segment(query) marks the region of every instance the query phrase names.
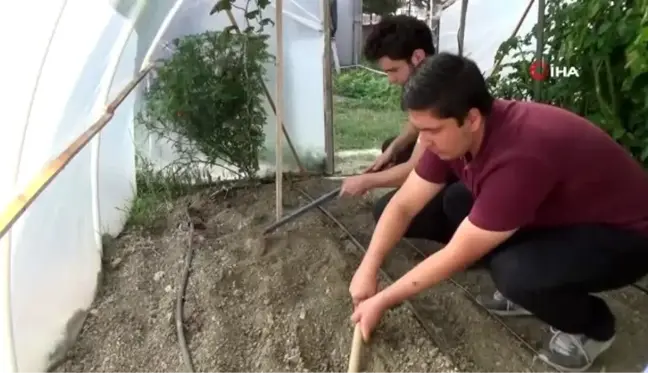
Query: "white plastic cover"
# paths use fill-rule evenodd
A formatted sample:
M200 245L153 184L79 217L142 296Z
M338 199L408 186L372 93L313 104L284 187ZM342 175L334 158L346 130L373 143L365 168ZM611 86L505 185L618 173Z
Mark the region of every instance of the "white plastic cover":
M494 59L498 48L502 42L510 37L528 5L530 0L469 0L465 24L464 43L464 54L475 61L483 72L488 76L495 63ZM457 0L449 7L443 11L440 23L440 35L439 40L440 50L454 53L458 52L457 36L460 24L461 14L461 1ZM525 35L530 32L537 22L538 14L537 0L532 6L523 22L517 35Z
M0 206L5 206L43 167L100 117L106 105L162 48L164 41L189 33L222 28L230 24L224 15L207 16L213 1L169 0L144 1L53 0L39 3L36 10L33 2L10 2L0 15L0 27L8 37L3 47L15 57L0 59L4 123L0 140L3 161L0 165ZM155 161L166 149L140 132L134 133L133 117L142 98L141 86L121 104L107 128L69 164L2 239L2 255L9 253L12 266L10 295L13 321L9 319L7 298L8 276L0 277L0 367L4 373L13 371L11 344L14 346L19 371L44 371L51 362L51 355L66 338L70 320L89 308L94 297L101 264L101 233L118 234L123 228L134 192L136 141ZM299 151L314 158L323 158L324 150L322 53L324 36L320 31L318 0L306 0L298 5L287 0L285 22L285 122ZM268 106L268 147L274 146L274 116ZM274 97L274 66L269 66L268 86ZM271 54L276 50L274 30L270 27L271 39ZM274 8L270 7L266 13L273 19ZM242 13L235 16L242 23Z

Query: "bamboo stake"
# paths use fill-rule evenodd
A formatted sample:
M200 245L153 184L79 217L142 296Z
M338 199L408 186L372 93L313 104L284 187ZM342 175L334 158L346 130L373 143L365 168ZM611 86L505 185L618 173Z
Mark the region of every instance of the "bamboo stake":
M289 147L294 158L301 173L307 173L307 171L303 165L299 157L287 130L284 123L282 122L281 128L285 136L286 142ZM261 83L266 97L272 110L275 115L277 114L277 109L274 101L265 82L262 81ZM233 15L233 14L229 8L226 12L231 24L238 33L241 32L237 22ZM216 11L212 10L211 15Z
M284 70L283 39L283 0L276 0L276 6L275 21L277 44L277 52L276 95L277 102L276 109L276 173L276 219L280 220L283 214L283 174L282 170L283 166L282 133L284 110L283 84Z
M57 157L51 161L30 181L22 192L12 200L0 214L0 237L4 236L11 228L13 225L33 202L52 181L70 162L111 120L115 111L119 106L132 91L154 67L154 64L150 64L137 75L127 86L123 88L115 99L107 106L104 114L89 128L84 132L62 152Z

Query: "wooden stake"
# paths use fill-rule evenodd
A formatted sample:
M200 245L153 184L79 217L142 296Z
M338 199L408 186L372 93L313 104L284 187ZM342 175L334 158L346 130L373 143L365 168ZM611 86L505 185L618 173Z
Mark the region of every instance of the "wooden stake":
M277 221L282 218L283 212L283 187L282 189L283 174L282 129L284 113L283 81L284 73L283 38L283 0L276 0L276 9L275 22L277 43L276 58L277 56L276 91L276 182L276 217Z
M333 118L332 80L332 66L333 62L332 57L331 20L331 11L330 0L322 0L322 6L324 37L323 63L324 109L325 141L326 165L326 173L333 174L335 170L334 159L334 141Z
M359 372L361 356L362 343L363 343L361 332L359 324L356 324L354 330L353 338L349 360L348 371L350 373L355 373Z

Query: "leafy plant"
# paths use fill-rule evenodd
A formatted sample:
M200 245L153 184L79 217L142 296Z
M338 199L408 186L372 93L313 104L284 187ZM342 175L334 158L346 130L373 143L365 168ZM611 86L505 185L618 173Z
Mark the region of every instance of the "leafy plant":
M573 1L557 0L547 2L544 32L545 37L544 60L565 67L575 67L579 72L578 76L550 77L543 82L539 100L566 108L592 120L628 149L636 158L648 165L648 0L589 0ZM529 73L529 65L534 59L532 43L535 36L531 33L522 37L516 37L503 42L496 55L496 60L504 57L505 62L488 79L494 93L498 97L525 99L533 98L534 84Z
M266 119L262 98L266 63L273 60L267 49L268 35L263 33L265 27L273 21L262 17L262 10L269 4L268 0L258 0L252 5L249 0L241 7L236 6L232 0L221 0L215 7L216 12L240 7L245 13L246 25L240 30L232 25L221 31L209 31L175 40L175 53L157 68L153 83L146 95L146 102L137 119L150 131L171 142L179 158L174 164L180 173L186 173L188 168L219 166L228 169L240 177L254 177L259 168L258 161L260 150L264 141L263 129Z
M369 70L358 68L359 69L347 70L334 76L333 85L333 91L337 95L361 100L367 108L383 109L384 108L400 108L401 89L394 85L390 84L385 76Z

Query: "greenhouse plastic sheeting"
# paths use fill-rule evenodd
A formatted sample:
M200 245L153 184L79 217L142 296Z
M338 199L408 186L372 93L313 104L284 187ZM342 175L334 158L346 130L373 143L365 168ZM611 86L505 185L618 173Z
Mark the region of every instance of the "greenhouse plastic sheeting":
M5 122L0 138L3 160L0 164L0 202L3 207L50 161L101 116L107 104L133 79L137 72L161 54L165 40L195 32L223 29L230 22L223 14L207 16L214 2L185 0L127 1L51 0L34 6L33 2L11 2L0 16L0 26L8 37L3 46L18 58L2 59L2 82ZM123 228L134 192L136 148L156 161L171 161L174 157L159 157L166 149L140 129L135 133L133 117L143 98L144 88L141 84L117 109L111 122L57 177L2 239L3 248L9 246L12 264L11 299L13 342L19 371L44 371L74 338L94 297L101 265L101 234L119 234ZM322 76L323 37L318 0L307 0L302 3L287 2L284 35L285 49L285 121L296 147L305 157L324 158L323 81ZM6 327L9 315L4 290L8 282L6 276L0 283L0 331L0 364L3 372L11 372L11 336ZM275 119L268 105L267 146L273 148ZM275 68L268 65L268 87L274 98ZM276 50L275 30L269 27L271 54ZM268 7L266 15L274 20L274 8ZM235 14L239 22L243 22L243 14Z
M510 37L528 5L529 0L469 0L465 24L464 43L464 55L474 60L483 72L488 76L495 63L494 58L501 43ZM440 24L439 50L448 52L457 53L458 49L457 36L460 24L461 14L461 1L457 0L454 4L443 11ZM517 35L524 35L531 31L537 22L538 12L537 2L534 2Z

